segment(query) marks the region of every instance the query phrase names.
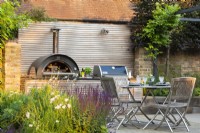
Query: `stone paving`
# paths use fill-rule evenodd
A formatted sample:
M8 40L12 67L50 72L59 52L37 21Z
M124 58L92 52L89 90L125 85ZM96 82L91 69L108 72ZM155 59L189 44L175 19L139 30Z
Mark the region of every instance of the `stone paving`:
M126 126L127 127L122 126L117 130L115 130L116 126L116 123L110 123L109 127L109 133L170 133L170 131L166 124L164 123L161 127L156 130L153 129L157 126L153 124L151 124L144 130L143 128L146 123L144 122L143 122L138 125L141 129L138 129L134 126L130 124ZM191 133L200 133L200 113L194 113L190 114L187 114L187 118L190 122L191 126L189 126L190 132ZM183 126L178 126L178 128L172 130L176 133L188 133L185 127ZM143 120L145 121L142 115L138 115L138 117L142 122ZM152 116L150 115L149 115L150 117Z

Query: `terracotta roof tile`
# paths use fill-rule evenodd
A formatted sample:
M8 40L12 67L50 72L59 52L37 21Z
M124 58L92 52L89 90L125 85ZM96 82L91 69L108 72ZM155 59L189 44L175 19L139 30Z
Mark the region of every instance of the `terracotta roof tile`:
M30 0L30 1L33 6L40 6L44 7L48 16L53 18L62 19L68 19L83 20L87 19L90 20L98 20L117 21L129 21L132 17L133 16L133 12L130 8L130 4L129 0Z

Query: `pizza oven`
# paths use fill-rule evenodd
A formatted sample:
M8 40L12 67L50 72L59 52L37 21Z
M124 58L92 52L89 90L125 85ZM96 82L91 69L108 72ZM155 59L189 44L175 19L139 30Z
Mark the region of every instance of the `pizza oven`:
M59 38L59 30L61 29L58 29L54 27L54 28L50 29L53 34L53 46L52 44L53 49L52 54L40 57L33 62L30 67L28 71L28 75L34 75L38 79L49 78L52 76L58 76L58 77L63 79L66 78L73 79L79 76L79 69L76 63L72 58L68 56L63 54L59 54L59 42L58 44Z
M35 75L37 79L45 78L49 78L52 76L57 76L60 78L68 77L66 78L72 79L78 76L79 74L79 69L76 63L73 59L68 56L60 54L51 54L53 55L49 55L41 57L40 57L37 59L32 63L28 72L28 76L29 75L34 71Z

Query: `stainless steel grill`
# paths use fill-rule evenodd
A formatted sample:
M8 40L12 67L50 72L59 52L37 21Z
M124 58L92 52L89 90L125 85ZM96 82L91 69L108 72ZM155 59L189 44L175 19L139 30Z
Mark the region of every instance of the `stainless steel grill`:
M116 87L118 94L118 96L122 99L126 100L129 99L129 95L128 91L122 88L122 86L126 86L127 85L129 81L128 80L128 75L127 68L124 66L107 66L99 65L95 65L93 69L93 74L94 78L97 77L101 78L102 77L113 77Z
M127 77L128 75L127 68L124 66L111 66L99 65L95 65L93 69L93 77L97 77L112 76L123 76Z

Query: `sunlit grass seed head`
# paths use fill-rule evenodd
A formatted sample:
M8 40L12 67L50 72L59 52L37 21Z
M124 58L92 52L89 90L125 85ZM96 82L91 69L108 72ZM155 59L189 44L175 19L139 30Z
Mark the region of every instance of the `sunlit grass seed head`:
M28 112L26 112L26 116L29 120L30 117L30 113Z
M54 108L56 109L60 109L61 107L62 106L58 105Z
M55 101L55 97L54 97L50 99L50 103L53 103Z
M65 98L64 101L67 102L70 100L67 98Z
M66 105L63 105L62 108L65 109L66 107Z
M33 127L33 124L29 124L29 127Z
M71 108L71 104L67 104L67 107L70 108Z

